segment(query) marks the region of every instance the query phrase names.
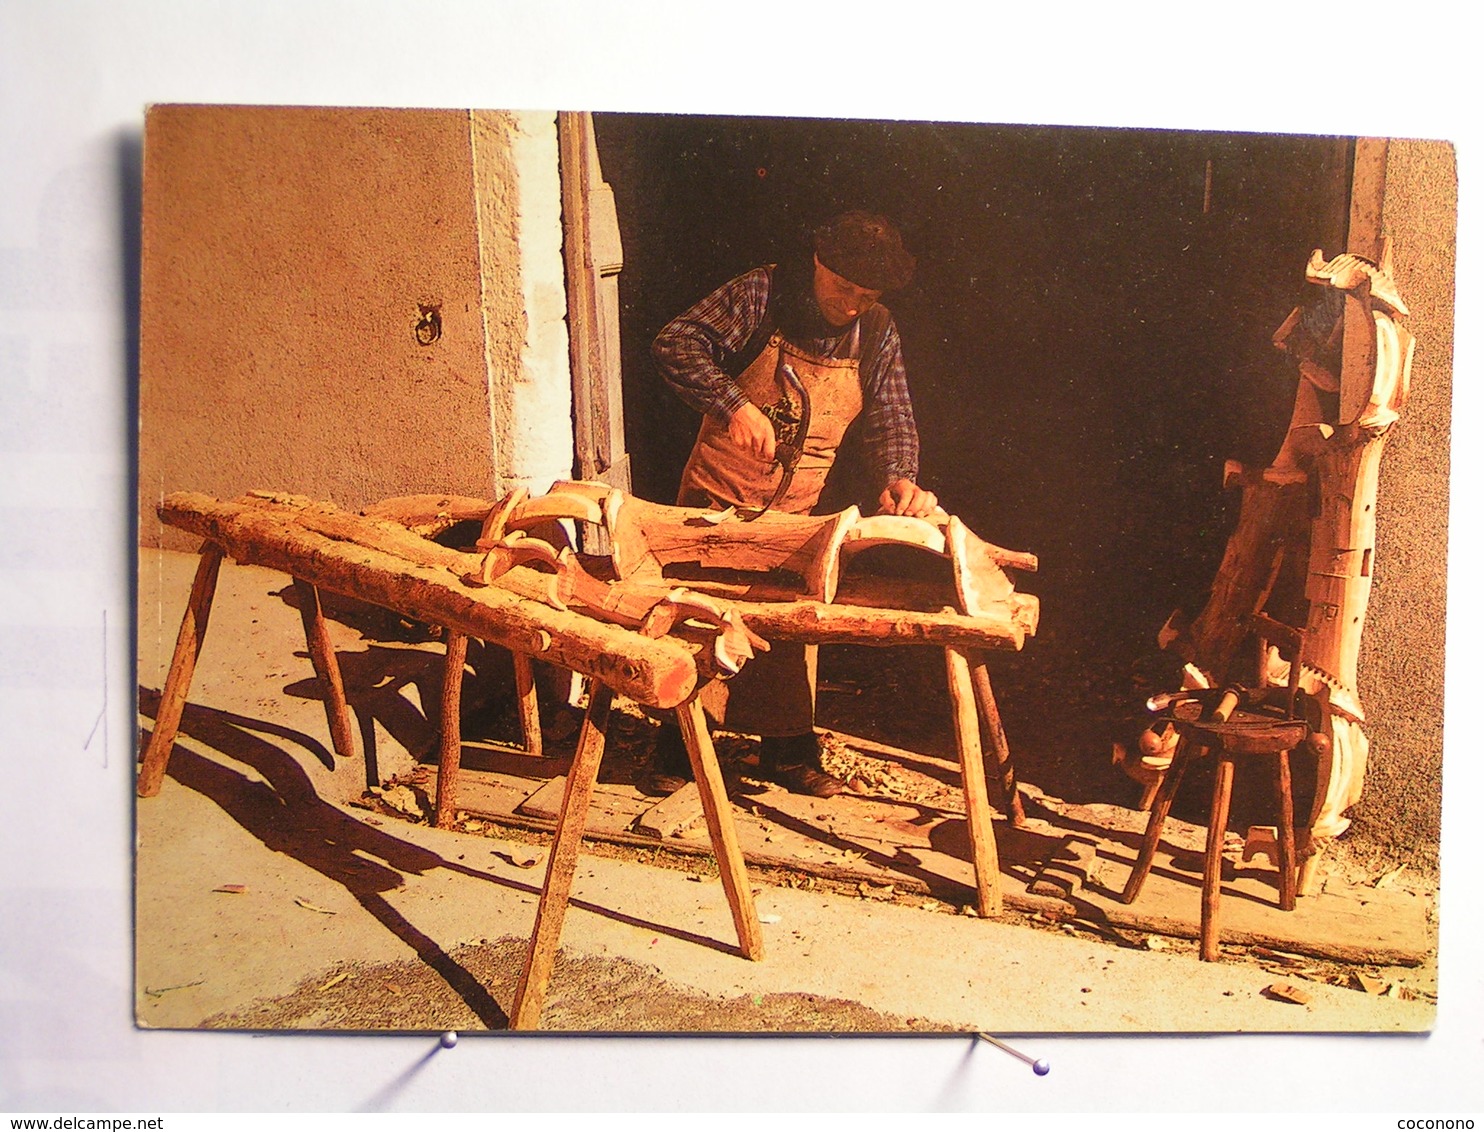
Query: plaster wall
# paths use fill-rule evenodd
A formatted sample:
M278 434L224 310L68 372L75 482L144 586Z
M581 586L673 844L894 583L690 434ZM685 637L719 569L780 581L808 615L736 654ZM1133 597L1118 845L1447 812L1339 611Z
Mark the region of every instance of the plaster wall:
M1398 287L1411 312L1403 321L1417 340L1409 399L1389 438L1378 487L1376 574L1362 645L1360 688L1367 714L1370 749L1365 795L1354 810L1357 832L1410 853L1429 854L1440 833L1444 642L1457 192L1456 153L1451 145L1438 141L1391 140L1387 154L1383 232L1391 238Z
M228 498L259 488L299 493L353 507L398 493L451 492L488 497L516 478L555 478L571 472L570 381L566 353L554 115L435 111L157 106L147 114L143 208L140 363L140 537L145 544L185 547L191 540L158 524L153 507L162 494L186 488Z
M557 131L552 114L475 111L469 121L476 195L483 311L497 494L521 484L537 494L573 472L572 406ZM509 264L520 264L519 280L509 280Z

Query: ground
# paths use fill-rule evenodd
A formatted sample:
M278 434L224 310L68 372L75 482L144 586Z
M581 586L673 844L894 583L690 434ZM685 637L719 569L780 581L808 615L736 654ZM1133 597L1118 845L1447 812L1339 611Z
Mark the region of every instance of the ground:
M786 820L794 841L834 853L827 869L818 861L777 862L752 870L768 953L761 963L741 960L713 864L679 836L660 844L585 843L543 1027L599 1030L992 1030L993 1032L1426 1029L1436 996L1432 877L1382 859L1337 855L1329 867L1334 886L1296 914L1271 909L1267 879L1238 862L1226 904L1234 938L1223 947L1225 963L1199 964L1189 938L1196 900L1180 849L1200 828L1177 813L1169 839L1174 857L1128 913L1147 915L1157 881L1165 885L1176 912L1165 931L1118 919L1122 907L1085 868L1070 901L1012 904L1000 922L963 913L968 899L940 674L927 653L833 650L822 671L821 719L829 762L855 789L827 806L769 794L749 768L754 743L725 733L718 738L740 825L760 834ZM364 770L329 754L325 718L304 651L291 589L280 575L229 563L164 791L139 803L136 990L139 1022L152 1027L445 1029L504 1026L538 894L549 835L533 819L491 821L467 810L453 832L426 825L427 756L434 742L422 705L433 702L441 649L424 628L334 610L333 633L378 793L366 793ZM1097 829L1103 885L1116 889L1142 818L1125 807L1136 787L1074 736L1092 728L1077 714L1010 709L1010 700L1030 696L1013 673L1028 656L994 662L1034 831L1018 841L1057 844L1070 823ZM525 795L560 770L577 717L548 698L548 768L484 738L518 733L499 694L465 720L465 766L471 776L496 784L513 760L524 759ZM147 557L141 579L163 598L141 629L141 697L147 727L195 556L163 553ZM1322 907L1380 939L1391 922L1412 924L1408 966L1305 955L1291 927L1333 919ZM928 864L896 881L865 870L892 868L901 850L872 849L858 825L900 806L931 814L938 839L924 838L916 859ZM631 781L652 744L654 723L623 708L599 786L643 804ZM1000 829L1007 894L1024 893L1033 873L1016 864L1017 838ZM1089 772L1063 797L1043 788L1081 751ZM1298 986L1307 1004L1283 1001L1271 988ZM410 784L411 814L394 804L398 783Z

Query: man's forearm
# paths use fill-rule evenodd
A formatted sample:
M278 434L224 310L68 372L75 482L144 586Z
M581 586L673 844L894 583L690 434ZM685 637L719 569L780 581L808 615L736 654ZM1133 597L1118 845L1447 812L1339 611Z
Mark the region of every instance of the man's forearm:
M687 405L726 424L747 400L735 381L723 368L723 361L742 349L761 320L766 303L769 275L760 268L731 281L667 324L653 342L652 355L662 376Z

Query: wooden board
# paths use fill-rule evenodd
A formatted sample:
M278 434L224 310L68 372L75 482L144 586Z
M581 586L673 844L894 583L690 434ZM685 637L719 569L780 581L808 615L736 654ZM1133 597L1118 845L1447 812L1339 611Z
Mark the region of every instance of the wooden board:
M644 811L634 822L634 831L661 839L674 837L699 827L705 814L699 790L695 782L691 781L675 792Z

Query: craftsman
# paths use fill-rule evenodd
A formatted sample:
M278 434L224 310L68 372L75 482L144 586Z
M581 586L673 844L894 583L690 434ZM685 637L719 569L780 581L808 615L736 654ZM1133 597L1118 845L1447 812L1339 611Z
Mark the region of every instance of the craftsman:
M861 416L863 452L882 513L927 517L937 509L937 497L917 484L919 444L896 325L880 297L909 283L915 264L895 227L882 216L856 210L836 217L813 234L813 254L750 271L726 284L665 326L652 346L661 375L687 404L705 415L682 478L678 504L753 513L765 508L806 515L816 504L847 428ZM747 664L735 679L706 688L702 704L725 727L761 736L761 774L792 791L829 798L845 785L822 769L814 719L817 646L780 642ZM690 775L688 761L677 732L666 726L657 743L652 780L658 792L668 792ZM803 441L780 434L775 421L798 432L801 414L808 417ZM795 391L800 382L808 394L806 414ZM790 475L784 455L797 455Z

